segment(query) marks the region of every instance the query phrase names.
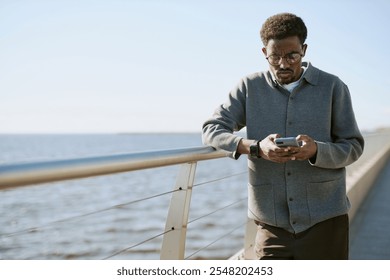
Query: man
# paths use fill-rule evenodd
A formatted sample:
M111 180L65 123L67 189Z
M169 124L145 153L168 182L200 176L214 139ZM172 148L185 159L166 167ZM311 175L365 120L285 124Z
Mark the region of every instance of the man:
M203 142L218 149L230 151L232 157L237 159L241 154L248 154L249 179L248 190L248 213L258 226L255 249L259 259L348 259L348 212L350 204L346 195L346 174L345 167L358 159L363 151L364 141L355 119L348 88L339 78L318 69L307 62L301 62L308 48L305 42L307 35L307 29L302 19L292 14L285 13L275 15L267 19L260 30L261 38L264 45L262 51L269 64L269 71L256 73L243 78L236 87L230 92L228 101L216 109L215 113L203 126ZM278 147L273 140L282 137L294 136L301 145L297 147ZM246 127L247 140L233 133Z

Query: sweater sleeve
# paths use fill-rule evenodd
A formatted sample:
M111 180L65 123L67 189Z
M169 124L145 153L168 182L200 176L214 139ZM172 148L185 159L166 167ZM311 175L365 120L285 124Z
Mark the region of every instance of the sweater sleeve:
M230 152L230 157L237 159L240 155L237 151L238 144L243 138L233 133L240 130L246 125L246 116L245 112L246 100L246 87L244 82L242 79L241 82L231 91L227 102L219 106L215 111L212 117L203 124L203 130L202 139L204 144L211 146L217 149L221 149Z
M364 146L364 139L360 132L354 115L350 93L346 85L339 80L334 89L334 92L332 108L332 125L331 132L332 142L325 142L317 141L317 155L315 161L310 163L314 166L331 169L342 168L356 161L362 154Z

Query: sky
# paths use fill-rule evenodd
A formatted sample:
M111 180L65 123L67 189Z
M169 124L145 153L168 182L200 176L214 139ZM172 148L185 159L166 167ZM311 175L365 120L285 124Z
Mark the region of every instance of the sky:
M259 35L260 26L271 15L282 12L295 13L303 19L308 29L308 47L304 61L309 61L316 67L340 77L349 87L359 127L364 131L390 126L390 82L387 55L389 51L390 0L328 0L324 1L296 0L193 0L104 0L0 0L0 133L120 133L143 132L199 132L203 123L218 105L226 101L229 92L244 75L268 70L268 65L261 51L262 45Z

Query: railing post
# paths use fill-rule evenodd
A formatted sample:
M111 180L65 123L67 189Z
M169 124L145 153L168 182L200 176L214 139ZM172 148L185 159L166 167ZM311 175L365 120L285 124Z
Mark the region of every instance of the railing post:
M182 165L176 184L174 188L175 192L173 192L167 217L165 229L166 233L163 238L162 246L160 255L160 259L184 259L187 228L188 217L191 199L192 190L197 162L187 163Z
M245 259L247 260L256 259L254 248L255 240L257 231L257 227L253 219L247 218L247 222L245 231L244 244L244 250L243 254Z

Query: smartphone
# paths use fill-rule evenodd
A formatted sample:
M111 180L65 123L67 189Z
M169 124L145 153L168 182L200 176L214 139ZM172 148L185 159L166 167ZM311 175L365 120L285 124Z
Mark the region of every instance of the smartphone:
M298 141L297 141L295 137L284 137L280 138L277 138L274 140L275 144L279 147L285 147L292 146L299 147L300 145Z

